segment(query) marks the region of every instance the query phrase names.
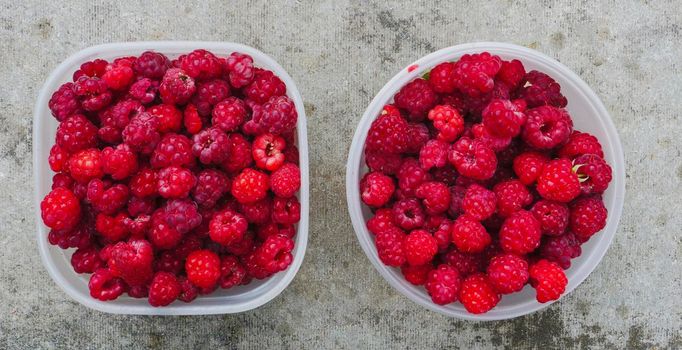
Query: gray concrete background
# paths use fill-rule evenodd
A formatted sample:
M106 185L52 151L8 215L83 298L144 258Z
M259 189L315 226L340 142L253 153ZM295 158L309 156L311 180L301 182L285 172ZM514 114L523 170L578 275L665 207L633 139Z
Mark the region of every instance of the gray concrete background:
M266 348L575 348L682 349L682 265L681 208L682 90L681 1L495 1L374 3L353 1L287 1L268 4L264 1L205 4L201 1L136 1L123 4L103 1L1 1L0 6L0 257L0 348ZM31 150L32 104L45 77L62 60L79 49L95 44L131 40L183 40L238 41L262 49L281 63L299 85L308 112L311 165L311 223L309 247L303 267L289 288L272 302L256 310L238 315L194 317L133 317L108 315L83 308L58 289L41 265L34 239ZM345 207L344 164L354 128L369 101L390 77L413 60L436 49L459 43L484 40L506 41L532 47L558 59L579 74L600 95L621 135L627 163L627 196L622 220L613 244L600 265L576 291L543 311L510 321L481 323L459 321L425 310L396 293L371 266L356 241Z

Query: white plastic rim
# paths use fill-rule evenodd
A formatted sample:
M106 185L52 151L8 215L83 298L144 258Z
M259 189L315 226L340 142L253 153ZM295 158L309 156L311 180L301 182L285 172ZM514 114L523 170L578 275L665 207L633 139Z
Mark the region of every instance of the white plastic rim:
M238 313L256 308L270 301L281 293L291 282L302 264L308 239L309 185L308 151L306 117L302 98L292 78L275 60L257 49L241 44L224 42L176 41L157 42L133 42L115 43L93 46L80 51L63 61L50 75L41 89L34 109L33 140L34 197L38 246L43 264L54 281L71 297L87 307L104 312L118 314L168 315L196 315ZM177 301L165 307L155 308L149 305L146 299L138 299L122 296L113 301L103 302L90 297L87 285L89 276L75 273L70 264L71 249L67 251L51 246L47 240L48 228L43 224L40 213L40 201L50 191L52 172L47 163L49 151L54 142L54 136L58 123L52 116L47 104L53 92L63 83L71 80L71 76L81 63L97 58L108 59L139 54L148 50L159 52L173 58L195 49L206 49L218 55L226 56L236 51L252 55L255 66L270 69L283 80L287 87L287 94L294 102L298 113L297 136L301 176L301 189L298 196L301 206L301 219L298 225L292 264L288 269L262 281L256 280L247 285L224 290L219 290L209 295L201 296L189 304Z
M550 303L539 304L535 298L535 291L528 285L521 292L504 296L499 304L487 313L479 315L469 314L460 303L441 306L434 304L424 289L408 283L398 269L386 266L379 260L372 234L366 229L366 222L372 215L370 209L360 201L359 181L367 169L364 160L364 144L369 127L384 105L391 102L395 93L408 82L422 75L441 62L457 60L461 55L486 51L506 59L520 59L527 71L538 70L551 76L559 82L569 102L567 108L574 121L575 129L591 133L597 137L603 146L606 161L613 167L613 179L603 198L609 213L606 227L582 246L582 255L572 261L572 266L566 272L569 281L563 296L567 295L586 279L589 274L595 269L607 250L615 234L622 211L625 192L625 167L623 151L616 129L606 109L598 97L582 79L562 64L543 54L531 49L507 43L479 42L449 47L427 55L400 71L383 87L369 105L358 125L350 148L346 172L346 183L348 210L358 239L362 248L371 262L382 276L399 292L415 302L431 310L450 316L467 320L500 320L518 317L547 307Z

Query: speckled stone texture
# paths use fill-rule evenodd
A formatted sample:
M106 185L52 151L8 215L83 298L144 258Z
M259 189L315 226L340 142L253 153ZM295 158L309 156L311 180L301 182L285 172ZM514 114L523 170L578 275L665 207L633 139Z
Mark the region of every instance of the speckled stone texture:
M682 68L680 64L682 12L678 1L460 1L408 1L401 3L342 1L247 1L207 4L203 1L128 1L0 1L0 228L0 348L210 348L352 348L475 348L682 349L682 234L682 183L682 122ZM256 310L237 315L194 317L134 317L109 315L85 309L59 290L41 265L35 242L34 206L32 202L31 111L42 82L57 64L75 51L99 43L134 40L182 40L238 41L263 50L281 63L299 85L308 112L311 165L311 223L309 247L304 264L291 286L272 302ZM356 241L345 206L344 165L355 126L373 95L400 69L431 51L454 44L482 40L505 41L528 46L554 57L578 73L600 95L621 135L627 164L627 194L623 217L613 244L600 265L576 291L543 311L510 321L483 323L459 321L425 310L394 291L371 266Z

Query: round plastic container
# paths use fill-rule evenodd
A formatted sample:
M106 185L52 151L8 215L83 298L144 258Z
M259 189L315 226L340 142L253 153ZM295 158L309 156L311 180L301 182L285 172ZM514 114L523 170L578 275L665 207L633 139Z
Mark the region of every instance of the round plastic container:
M38 246L43 263L53 280L70 296L83 305L104 312L119 314L171 315L192 315L238 313L256 308L272 300L288 286L301 266L305 253L308 237L309 188L306 117L303 102L295 83L285 70L273 59L260 51L245 45L223 42L145 42L113 43L90 47L73 55L60 64L50 75L40 91L34 110L33 135L33 156L35 208ZM51 246L47 240L48 229L42 222L40 212L40 201L50 190L53 173L47 163L48 152L53 145L57 122L51 115L48 105L51 94L63 83L71 80L71 76L81 63L97 58L110 59L123 56L138 55L147 50L157 51L172 58L199 48L206 49L218 55L228 55L235 51L251 55L256 66L270 69L283 80L287 87L287 94L294 102L298 111L297 142L300 157L301 187L299 195L301 206L301 219L298 225L292 264L288 269L262 281L256 280L247 285L224 290L218 290L210 295L202 296L189 303L177 301L166 307L156 308L149 305L146 299L138 299L122 296L113 301L103 302L90 297L87 285L89 276L75 273L70 264L71 249L67 251Z
M368 258L383 277L397 290L415 302L427 308L449 316L470 320L498 320L518 317L547 307L550 303L540 304L535 299L535 292L528 284L521 292L504 296L499 304L488 313L477 315L468 313L460 303L440 306L433 303L424 288L415 286L407 282L398 269L386 266L379 260L373 237L366 228L366 221L372 217L370 209L360 201L359 181L367 169L364 160L364 145L368 129L385 104L391 103L394 95L400 88L413 79L421 76L440 62L456 60L464 54L486 51L506 59L520 59L528 71L537 70L544 72L558 81L562 87L562 92L569 101L567 108L574 121L575 129L591 133L599 139L604 149L605 158L613 169L613 180L604 195L604 201L609 213L606 227L582 246L582 255L572 261L572 266L566 272L569 281L564 296L568 294L587 278L599 263L609 246L616 231L622 210L625 190L625 175L623 150L616 130L607 111L598 97L581 78L557 61L537 51L508 43L481 42L459 45L443 49L423 57L399 72L382 88L367 108L356 130L349 153L346 178L348 208L357 237Z

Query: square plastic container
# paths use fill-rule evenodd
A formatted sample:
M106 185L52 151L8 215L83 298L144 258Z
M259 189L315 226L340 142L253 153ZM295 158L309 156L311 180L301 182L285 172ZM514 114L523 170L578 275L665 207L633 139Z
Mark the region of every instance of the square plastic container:
M422 306L446 315L467 320L497 320L513 318L537 311L552 303L537 303L534 289L528 285L520 292L504 296L497 306L485 314L477 315L468 313L459 302L442 306L433 303L424 288L415 286L405 280L399 269L386 266L379 260L373 237L366 228L366 221L372 217L371 210L360 201L359 179L367 170L364 159L364 145L368 129L385 104L391 103L396 92L409 81L421 76L438 64L445 61L454 61L463 55L487 51L506 60L519 59L524 65L527 71L538 70L551 76L561 85L563 93L569 102L567 108L574 121L575 129L588 132L596 136L602 144L606 161L612 166L613 179L603 198L609 214L606 227L582 246L582 256L572 260L572 266L566 272L568 283L564 296L568 294L587 278L596 267L609 247L617 228L622 211L625 192L625 165L622 147L616 130L607 111L598 97L581 78L557 61L537 51L508 43L481 42L459 45L443 49L425 56L399 72L382 88L367 108L357 128L350 148L347 166L346 183L348 208L357 237L364 251L377 270L396 290Z
M309 182L306 117L302 98L292 78L275 60L258 50L241 44L222 42L179 42L143 42L113 43L89 47L73 55L60 64L50 75L41 89L34 109L33 140L34 198L37 227L37 240L42 261L53 280L71 297L85 306L104 312L119 314L169 315L192 315L238 313L256 308L270 301L282 292L293 279L302 264L308 240ZM155 308L149 305L146 299L138 299L122 296L113 301L103 302L91 297L87 286L89 275L80 275L74 272L70 263L70 256L73 249L66 251L50 245L47 240L48 229L42 222L40 211L40 201L50 190L53 173L49 167L47 160L58 123L51 115L48 102L53 92L63 83L71 80L71 76L81 63L98 58L109 60L118 57L140 54L147 50L157 51L173 58L195 49L206 49L218 55L226 56L236 51L252 55L255 66L270 69L283 80L287 87L287 95L294 101L298 114L297 132L301 177L301 187L298 198L301 204L301 219L298 225L292 264L289 268L265 280L255 280L247 285L217 291L209 295L201 296L189 304L177 301L165 307Z

